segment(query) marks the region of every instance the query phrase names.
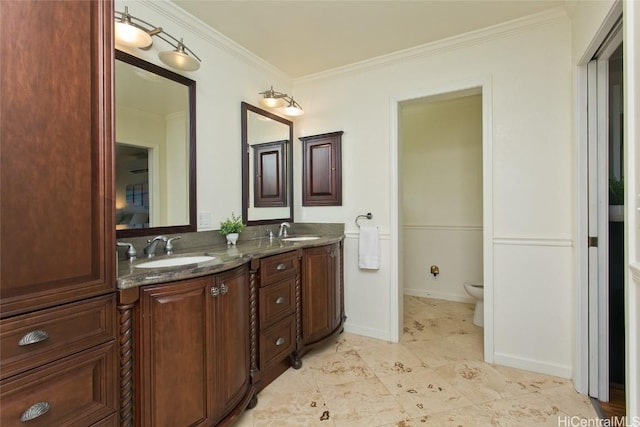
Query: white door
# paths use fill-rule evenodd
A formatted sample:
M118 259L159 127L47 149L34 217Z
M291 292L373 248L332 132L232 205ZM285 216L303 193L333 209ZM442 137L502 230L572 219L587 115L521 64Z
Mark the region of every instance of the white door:
M609 59L622 42L621 21L619 21L587 67L588 92L587 96L588 110L588 229L589 289L588 293L589 307L589 395L603 401L609 401L609 232L609 136L610 132L609 113Z

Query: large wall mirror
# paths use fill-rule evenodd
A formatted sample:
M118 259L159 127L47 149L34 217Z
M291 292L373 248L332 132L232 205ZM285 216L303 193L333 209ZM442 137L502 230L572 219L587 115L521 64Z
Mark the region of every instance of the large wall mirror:
M291 144L293 136L293 122L251 105L243 102L241 106L242 120L242 210L243 220L250 225L270 224L286 221L293 222L293 192L291 154L292 150Z
M196 231L195 109L195 81L121 51L115 50L115 154L116 234L117 238L167 233L178 233Z

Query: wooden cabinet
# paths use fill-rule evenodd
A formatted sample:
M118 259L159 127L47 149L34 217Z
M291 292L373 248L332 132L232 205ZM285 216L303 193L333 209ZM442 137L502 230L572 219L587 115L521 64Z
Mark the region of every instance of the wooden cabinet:
M0 1L0 8L0 104L0 201L1 234L0 245L0 316L6 317L115 291L113 267L114 241L112 182L111 76L112 64L112 5L110 1Z
M0 399L2 406L0 413L0 426L22 426L21 418L31 419L29 425L40 426L63 425L90 425L116 413L118 407L116 374L117 370L117 345L114 339L117 327L115 313L115 296L113 294L0 320Z
M285 253L263 258L259 260L259 275L260 279L259 296L259 368L261 372L261 387L262 389L290 367L290 357L297 348L298 325L297 308L297 295L299 295L300 269L299 251L292 251Z
M243 410L253 393L250 382L250 292L248 278L248 268L244 266L220 274L166 284L141 287L136 319L139 327L135 328L139 369L135 377L139 384L138 401L135 418L139 418L141 426L166 427L183 426L206 426L217 425L237 408Z
M343 132L339 131L325 134L299 138L302 142L303 161L302 198L302 206L337 206L342 205L341 144L341 139Z
M113 6L111 1L0 1L0 132L0 310L0 426L113 425L118 408L114 257L115 247L113 217L112 160L112 105L111 100Z
M342 332L343 324L345 319L344 306L342 242L320 247L304 248L302 259L302 281L301 304L300 308L302 320L302 346L299 353L303 353L318 344L338 333Z

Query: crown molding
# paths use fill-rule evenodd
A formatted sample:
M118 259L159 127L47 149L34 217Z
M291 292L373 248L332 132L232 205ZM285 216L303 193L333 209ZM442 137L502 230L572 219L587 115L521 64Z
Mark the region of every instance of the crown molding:
M507 37L529 31L539 27L551 24L563 19L568 19L567 13L562 5L545 11L484 28L446 38L418 46L402 50L363 61L293 79L294 85L298 84L345 75L352 73L375 70L399 62L440 54L497 39Z
M196 17L185 11L169 0L141 0L140 3L182 28L186 28L205 41L215 46L221 50L251 65L256 66L285 80L291 81L292 77L273 65L214 29Z

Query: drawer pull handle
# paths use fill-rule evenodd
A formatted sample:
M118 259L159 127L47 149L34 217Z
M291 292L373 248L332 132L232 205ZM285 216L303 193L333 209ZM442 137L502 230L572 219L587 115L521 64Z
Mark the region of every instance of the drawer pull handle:
M49 338L49 336L47 332L43 330L33 330L23 336L20 340L18 344L20 346L24 346L37 343L45 340Z
M218 297L220 294L220 288L215 286L213 286L212 288L211 286L210 292L212 297Z
M286 265L283 263L281 263L276 266L276 270L281 271L285 270L286 269Z
M227 285L223 283L223 284L220 285L220 293L223 295L227 294L229 289Z
M285 339L281 337L282 338L278 338L275 343L277 346L281 346L281 345L285 344Z
M23 422L29 421L39 417L47 413L51 408L49 402L38 402L33 405L26 410L22 415L20 419L22 423Z
M277 298L275 302L277 303L275 304L284 304L285 302L285 298L281 296Z

